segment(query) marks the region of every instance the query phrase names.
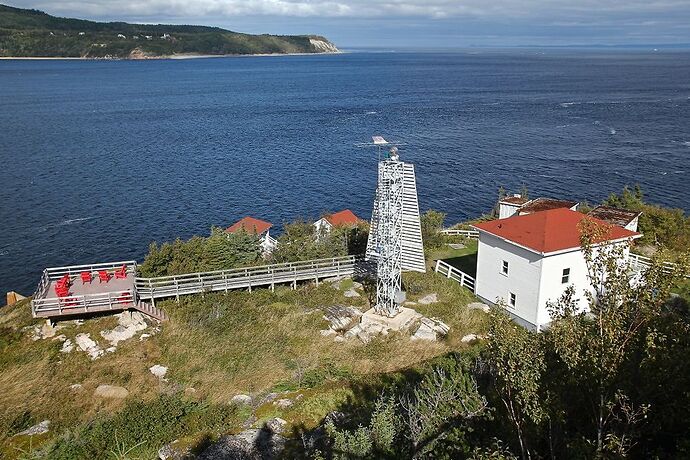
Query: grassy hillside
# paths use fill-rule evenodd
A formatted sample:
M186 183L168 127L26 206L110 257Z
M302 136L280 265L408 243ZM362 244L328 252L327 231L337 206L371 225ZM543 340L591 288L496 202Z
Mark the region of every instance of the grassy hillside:
M180 25L148 25L119 22L103 23L77 19L55 17L40 11L23 9L0 5L0 57L47 57L134 58L168 56L179 54L221 55L232 54L313 53L336 50L327 39L317 36L250 35L233 32L215 27Z
M32 341L32 329L45 323L31 318L28 300L0 311L0 458L109 458L123 446L133 449L127 458L155 458L157 449L179 437L193 444L206 443L224 433L241 431L243 425L261 426L262 420L277 416L284 418L295 432L296 445L302 444L296 433L316 427L329 411L340 410L369 395L362 394L362 388L375 386L383 380L399 378L421 363L454 350L468 349L461 339L466 333L485 333L486 314L466 308L474 296L454 282L434 273L408 274L404 277L411 301L433 292L438 293L439 303L414 306L423 315L440 318L452 327L449 335L440 342L413 341L401 334L382 335L366 345L355 338L340 343L318 332L329 326L322 316L327 307L338 304L368 309L367 292L350 299L343 294L353 283L307 285L295 291L286 288L193 296L160 303L171 317L156 333L154 324L92 362L84 351L60 352L63 342L53 337ZM78 334L88 333L103 348L109 346L99 332L117 326L115 317L89 318L82 324L66 321L57 333L73 341ZM125 399L104 399L93 394L100 384L120 385L130 392ZM51 420L50 432L33 438L13 435L43 420ZM285 409L262 400L273 391L296 402ZM239 393L251 395L255 402L251 407L234 407L229 400ZM148 369L157 364L169 367L165 382L153 376ZM137 338L140 333L152 334L144 339Z

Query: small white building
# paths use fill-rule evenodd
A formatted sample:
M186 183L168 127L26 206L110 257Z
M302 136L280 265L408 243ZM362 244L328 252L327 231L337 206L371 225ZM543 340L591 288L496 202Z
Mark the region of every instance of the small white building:
M574 201L548 198L542 197L531 200L524 198L519 194L515 194L499 200L498 205L499 220L517 215L523 215L553 209L565 208L575 211L578 209L579 203Z
M318 234L328 234L334 227L341 226L355 226L362 221L349 209L346 209L341 211L323 216L313 224L315 228L315 232Z
M530 329L539 330L551 322L546 308L547 302L557 300L569 285L574 285L581 308L586 309L588 305L584 293L592 288L587 278L587 269L580 245L579 223L588 216L567 208L557 208L539 212L481 223L474 226L479 232L475 294L487 302L494 303L503 302L511 315L517 322ZM618 226L611 226L604 244L625 244L627 257L627 242L642 235ZM603 221L592 219L605 226Z
M264 254L269 254L276 248L278 243L276 239L270 236L271 223L248 216L243 218L226 229L226 232L231 233L242 231L259 236L261 249Z
M638 227L639 219L641 212L633 211L611 207L605 206L597 206L588 213L589 216L603 221L613 225L616 225L632 231L637 231Z

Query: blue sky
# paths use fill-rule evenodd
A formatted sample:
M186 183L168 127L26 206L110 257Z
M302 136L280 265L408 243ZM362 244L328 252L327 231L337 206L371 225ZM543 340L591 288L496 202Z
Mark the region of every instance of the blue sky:
M300 34L312 33L326 36L342 48L365 47L425 47L597 45L690 44L690 0L380 0L60 0L13 0L11 6L41 9L51 14L97 20L121 20L136 22L214 25L237 31L251 33Z

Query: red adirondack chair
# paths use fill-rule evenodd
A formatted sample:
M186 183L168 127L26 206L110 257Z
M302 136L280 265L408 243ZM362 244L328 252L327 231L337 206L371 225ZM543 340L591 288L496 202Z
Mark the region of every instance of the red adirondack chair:
M71 285L71 280L69 274L66 274L58 280L57 284L68 287Z
M123 305L128 305L130 304L132 300L132 296L130 292L125 291L120 294L121 295L117 297L118 304L119 303Z
M65 297L69 294L69 290L68 287L60 287L56 285L55 288L56 293L58 296L59 297Z
M121 268L115 271L115 278L118 279L125 279L127 276L126 269L126 265L123 264Z
M89 283L91 283L92 279L92 275L90 271L84 271L80 273L82 284Z
M112 276L106 271L103 270L98 272L99 276L99 283L102 283L104 280L106 283L110 280L110 276Z

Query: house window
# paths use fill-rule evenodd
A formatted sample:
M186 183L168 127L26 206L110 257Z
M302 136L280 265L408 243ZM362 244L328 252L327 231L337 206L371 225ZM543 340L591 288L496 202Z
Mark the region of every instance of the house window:
M508 275L509 269L509 264L507 261L503 261L502 264L502 268L501 270L502 274L507 275Z
M562 284L566 284L569 283L570 269L571 268L564 268L562 272Z
M516 296L515 294L511 292L510 295L510 302L509 302L511 307L515 308L516 304Z

